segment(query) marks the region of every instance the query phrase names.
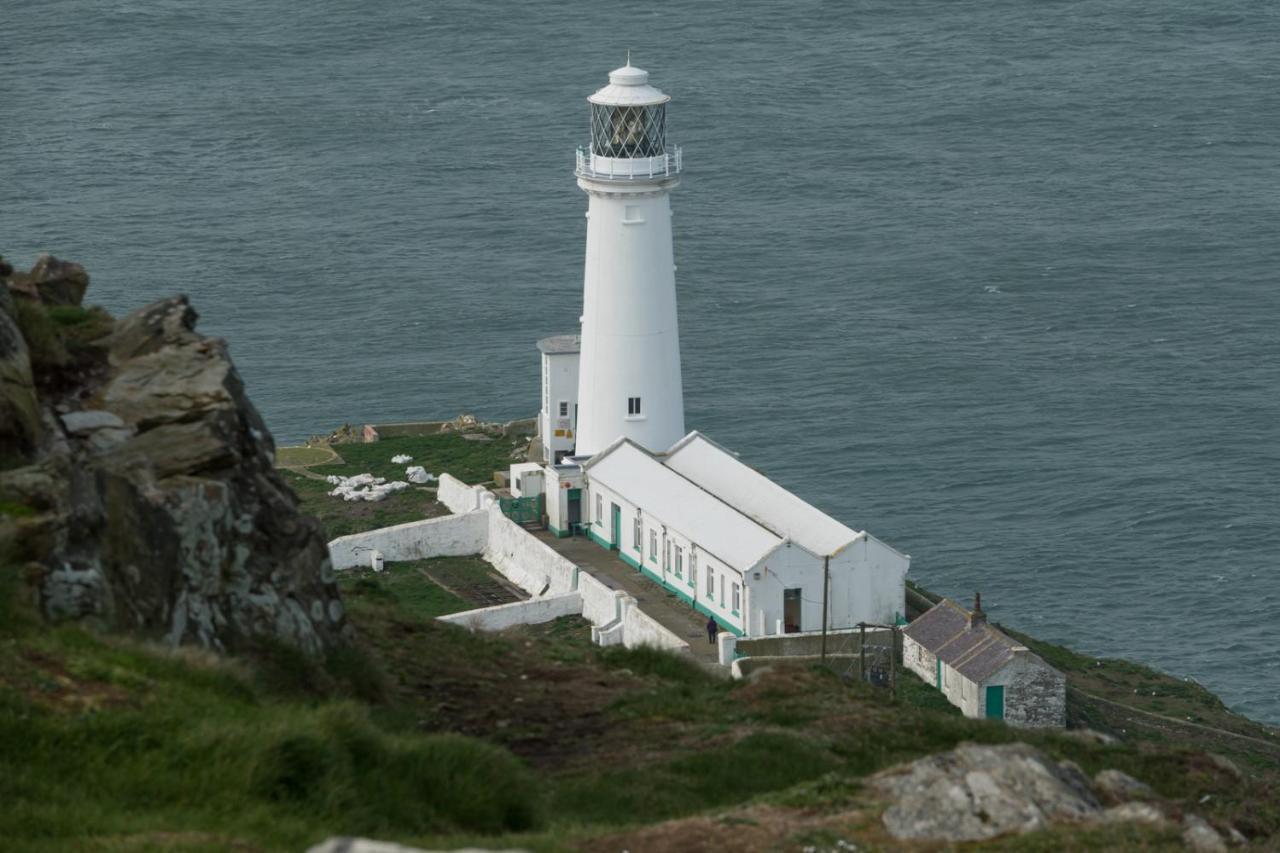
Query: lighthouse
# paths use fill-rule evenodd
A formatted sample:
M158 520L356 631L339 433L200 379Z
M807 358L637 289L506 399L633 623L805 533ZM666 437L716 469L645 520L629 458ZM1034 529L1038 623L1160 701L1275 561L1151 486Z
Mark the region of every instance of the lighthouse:
M649 73L628 64L609 73L609 83L589 97L591 137L589 145L578 149L575 172L578 185L589 196L578 380L575 456L592 456L623 436L652 452L663 452L684 436L683 397L669 195L678 184L682 166L680 149L666 140L666 108L670 97L649 83Z

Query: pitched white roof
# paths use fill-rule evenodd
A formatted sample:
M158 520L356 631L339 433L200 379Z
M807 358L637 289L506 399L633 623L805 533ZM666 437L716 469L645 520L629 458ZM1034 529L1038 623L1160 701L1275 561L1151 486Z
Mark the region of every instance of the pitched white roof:
M665 465L712 494L717 496L779 537L785 537L819 556L832 555L862 535L827 515L739 460L736 456L695 431L673 446L665 459Z
M697 545L736 569L745 571L782 543L782 539L715 496L664 465L644 450L623 439L595 455L585 466L589 480L599 483L685 535Z

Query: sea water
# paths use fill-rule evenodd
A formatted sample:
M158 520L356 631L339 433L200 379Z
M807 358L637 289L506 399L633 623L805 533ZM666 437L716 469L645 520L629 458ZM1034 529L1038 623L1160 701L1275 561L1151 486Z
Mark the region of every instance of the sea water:
M173 292L190 294L205 332L227 337L253 398L282 443L350 423L450 417L465 409L494 420L530 415L539 404L537 338L578 328L586 200L572 178L574 147L588 139L586 99L627 52L672 96L669 138L684 147L686 174L673 199L687 421L829 513L912 554L914 579L965 601L978 589L994 619L1093 654L1134 658L1208 685L1238 711L1279 723L1280 499L1280 218L1279 6L1253 0L893 2L523 3L228 0L53 0L5 5L0 84L0 251L24 267L43 249L86 264L94 280L89 298L119 314Z

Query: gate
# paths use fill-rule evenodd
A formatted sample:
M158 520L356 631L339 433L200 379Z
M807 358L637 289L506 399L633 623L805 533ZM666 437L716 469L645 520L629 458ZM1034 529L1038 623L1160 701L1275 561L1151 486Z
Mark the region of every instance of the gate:
M543 504L543 495L528 497L512 497L499 499L500 512L517 524L541 523Z

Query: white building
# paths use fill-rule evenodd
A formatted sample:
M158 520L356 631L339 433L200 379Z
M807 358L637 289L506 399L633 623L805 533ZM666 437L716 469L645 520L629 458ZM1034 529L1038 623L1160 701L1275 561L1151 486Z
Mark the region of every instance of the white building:
M1019 727L1065 727L1065 676L1027 648L987 623L979 597L972 613L946 598L903 629L903 663L928 684L935 687L968 717L998 719Z
M587 483L589 536L601 546L616 549L626 562L738 635L759 636L820 630L823 624L822 603L826 599L828 628L849 628L861 622L894 623L904 614L904 580L910 559L866 534L851 530L738 461L734 456L695 432L678 443L661 460L623 437L582 465Z
M542 447L542 459L549 463L559 463L564 457L572 455L576 441L578 398L580 337L575 335L562 335L541 339L537 345L541 355L541 408L539 418L539 436Z
M582 528L597 544L616 549L622 559L737 634L757 636L821 630L826 600L826 626L833 629L902 620L908 557L867 534L841 524L773 482L697 432L685 436L669 196L683 167L680 150L666 142L666 95L648 84L648 73L628 65L610 73L610 84L590 96L592 137L589 148L578 150L576 175L589 200L581 337L558 336L539 341L542 363L541 443L546 464L545 505L548 526L559 537Z

